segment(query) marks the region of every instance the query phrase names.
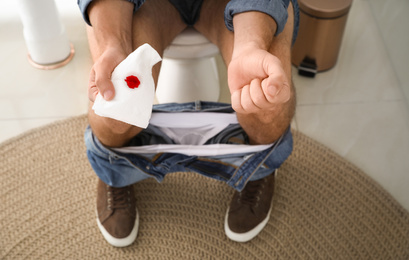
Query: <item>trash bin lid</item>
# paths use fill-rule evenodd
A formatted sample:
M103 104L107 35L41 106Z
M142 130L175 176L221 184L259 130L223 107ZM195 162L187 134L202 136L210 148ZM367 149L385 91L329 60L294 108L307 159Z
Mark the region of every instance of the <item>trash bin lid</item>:
M347 14L349 10L353 0L297 0L301 10L309 15L314 16L320 18L336 18Z

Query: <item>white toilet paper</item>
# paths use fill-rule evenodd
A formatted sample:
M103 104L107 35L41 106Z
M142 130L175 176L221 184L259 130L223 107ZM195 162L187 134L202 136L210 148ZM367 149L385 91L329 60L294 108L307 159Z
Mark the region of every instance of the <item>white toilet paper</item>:
M104 100L102 96L98 94L94 103L93 109L97 115L111 118L136 126L143 128L147 128L151 116L154 99L155 89L154 81L152 75L152 68L157 62L161 61L160 55L148 44L144 44L138 48L116 67L112 74L111 79L115 88L115 97L109 101Z

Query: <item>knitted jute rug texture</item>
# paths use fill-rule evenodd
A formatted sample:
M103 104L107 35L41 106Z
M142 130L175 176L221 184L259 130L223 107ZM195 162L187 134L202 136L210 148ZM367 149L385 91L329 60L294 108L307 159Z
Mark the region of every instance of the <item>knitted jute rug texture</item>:
M327 148L294 130L294 152L278 171L272 215L265 229L252 241L245 243L237 243L229 240L224 233L224 218L233 190L225 184L193 173L175 173L170 175L160 184L152 179L135 184L137 203L140 214L140 225L139 234L135 243L125 248L114 248L104 240L96 224L95 207L96 186L97 178L87 161L83 136L87 121L86 116L79 116L36 129L0 144L0 259L235 259L409 259L409 214L389 194L357 168Z

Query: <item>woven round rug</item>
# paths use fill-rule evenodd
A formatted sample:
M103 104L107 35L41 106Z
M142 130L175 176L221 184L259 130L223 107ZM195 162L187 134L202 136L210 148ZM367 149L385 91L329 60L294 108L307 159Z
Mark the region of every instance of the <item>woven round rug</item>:
M276 191L273 203L273 212L265 229L252 241L245 243L235 243L226 237L223 230L225 212L233 192L226 184L191 173L175 173L170 175L160 184L152 179L135 184L138 209L140 213L140 228L138 237L135 243L125 248L114 248L104 240L96 224L95 215L96 177L87 161L83 136L87 121L86 116L79 116L36 129L0 144L0 259L235 259L409 259L409 214L381 187L356 167L322 145L294 130L294 152L280 169L276 181Z

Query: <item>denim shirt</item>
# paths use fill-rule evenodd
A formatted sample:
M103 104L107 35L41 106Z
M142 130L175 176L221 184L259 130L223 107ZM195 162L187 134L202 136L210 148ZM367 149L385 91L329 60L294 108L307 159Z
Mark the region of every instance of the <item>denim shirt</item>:
M288 15L287 10L290 0L230 0L225 9L224 15L225 23L226 27L231 31L233 31L233 16L236 14L249 11L257 11L265 13L272 17L275 21L277 25L276 35L282 32L287 21ZM87 23L91 26L87 11L88 6L92 0L78 0L78 4L84 19ZM145 0L126 0L133 3L134 3L134 11L138 10ZM292 0L293 4L296 5L296 0Z

